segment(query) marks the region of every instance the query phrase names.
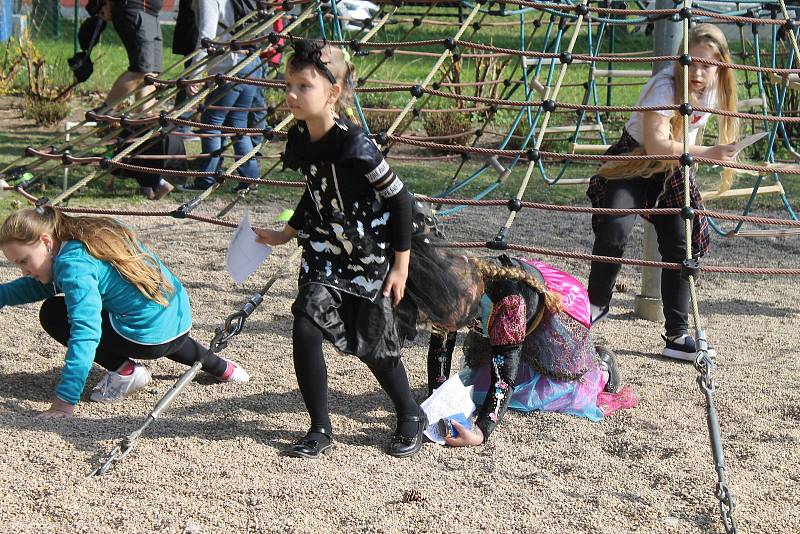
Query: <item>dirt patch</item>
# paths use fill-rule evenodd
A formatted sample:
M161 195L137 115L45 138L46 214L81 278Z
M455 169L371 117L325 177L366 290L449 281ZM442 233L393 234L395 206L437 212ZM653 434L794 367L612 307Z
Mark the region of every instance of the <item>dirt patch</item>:
M290 305L296 290L294 273L281 279L223 354L240 362L253 375L250 384L230 386L201 379L191 385L144 435L131 455L101 478L85 478L119 439L136 428L184 369L166 360L151 364L154 380L150 388L113 407L83 401L72 420L46 423L35 422L30 415L46 407L65 354L38 326L36 305L4 309L0 321L0 444L4 459L0 472L0 519L6 532L507 532L698 533L721 532L703 398L697 389L693 366L660 359L660 327L635 318L632 311L639 273L624 267L620 281L628 291L616 295L609 319L595 329L596 338L617 350L625 380L640 397L640 406L597 423L564 415L511 413L487 446L452 451L430 443L413 459L391 459L382 449L395 424L388 400L363 364L326 348L336 449L318 462L286 458L280 452L304 432L308 423L292 370ZM716 399L727 457L728 481L736 500L739 525L743 532L800 532L800 492L796 466L800 464L800 394L796 384L800 370L799 285L790 278L704 274L699 287L704 325L718 354ZM125 218L188 285L194 311L194 336L207 342L226 316L237 309L293 251L281 247L243 287L235 287L223 268L230 230L190 221ZM510 241L577 251L591 250L589 219L524 210L516 220ZM708 264L797 266L798 241L715 239ZM504 209L473 209L446 220L447 231L454 240L488 240L505 219ZM403 352L417 398L424 398L426 334ZM256 224L268 225L285 205L254 205ZM585 281L589 268L579 261L552 259L552 263ZM630 257L639 257L641 228L637 226ZM2 280L9 281L18 274L6 264L0 265ZM91 387L102 375L96 368L88 381ZM221 204L202 209L212 214Z

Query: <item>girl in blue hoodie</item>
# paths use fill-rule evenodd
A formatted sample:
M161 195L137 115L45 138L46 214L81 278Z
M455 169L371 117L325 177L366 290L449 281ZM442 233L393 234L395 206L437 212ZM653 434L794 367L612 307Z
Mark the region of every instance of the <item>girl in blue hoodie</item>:
M50 408L38 416L44 418L69 417L78 403L93 362L109 371L90 395L91 400L102 402L118 402L148 384L151 378L147 368L131 359L154 359L165 357L186 365L203 360L203 370L223 381L246 382L249 378L246 372L233 362L217 356L188 336L192 321L188 296L180 282L157 257L146 249L129 229L113 219L105 217L71 217L49 206L17 211L8 217L0 228L0 247L7 258L21 269L23 277L0 286L0 307L44 300L40 313L41 324L48 334L67 348L64 367Z

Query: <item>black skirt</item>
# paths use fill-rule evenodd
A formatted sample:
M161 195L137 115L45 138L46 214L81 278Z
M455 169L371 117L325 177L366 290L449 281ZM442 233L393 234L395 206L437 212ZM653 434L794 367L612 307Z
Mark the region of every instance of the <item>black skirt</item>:
M416 334L417 310L406 297L396 308L392 306L391 297L387 298L380 292L374 302L323 284L309 283L300 287L298 296L292 307L293 316L304 315L319 327L324 338L333 344L340 352L356 356L369 365L397 365L405 339L413 339Z

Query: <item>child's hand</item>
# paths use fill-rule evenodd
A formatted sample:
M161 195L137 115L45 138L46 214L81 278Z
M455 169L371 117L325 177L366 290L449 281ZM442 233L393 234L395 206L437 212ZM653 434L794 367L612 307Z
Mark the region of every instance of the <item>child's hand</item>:
M410 249L403 251L396 251L391 269L385 281L383 289L383 296L388 297L393 296L393 305L397 306L403 298L408 274L408 269L410 257Z
M267 229L261 229L255 228L253 229L257 236L258 236L256 240L259 243L272 246L281 245L286 243L297 235L297 231L287 224L282 231L278 231Z
M75 406L58 398L55 398L52 403L49 409L36 415L35 419L51 419L72 417Z
M451 423L456 430L458 434L456 437L445 436L445 442L449 445L455 447L472 446L482 444L484 437L481 429L476 426L472 429L467 428L455 420L451 420Z
M385 297L393 296L392 301L394 306L398 306L404 295L405 287L408 274L407 268L404 268L394 264L388 275L384 284L383 293Z
M729 144L720 144L709 147L704 156L711 159L722 160L731 160L736 156L735 143Z

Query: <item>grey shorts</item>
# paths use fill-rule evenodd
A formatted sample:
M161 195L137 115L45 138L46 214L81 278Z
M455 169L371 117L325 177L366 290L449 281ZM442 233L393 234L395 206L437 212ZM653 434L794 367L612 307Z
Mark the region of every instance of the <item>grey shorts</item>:
M116 1L112 10L112 23L126 50L129 61L128 71L142 73L160 73L163 68L162 50L163 46L161 29L156 15L149 14L139 9L128 9Z

